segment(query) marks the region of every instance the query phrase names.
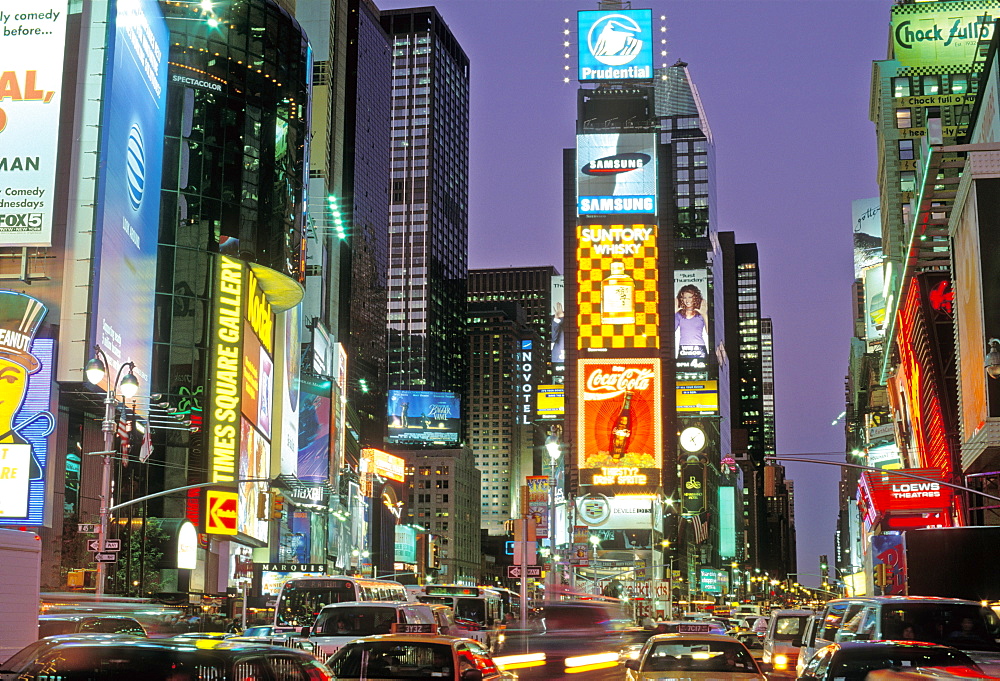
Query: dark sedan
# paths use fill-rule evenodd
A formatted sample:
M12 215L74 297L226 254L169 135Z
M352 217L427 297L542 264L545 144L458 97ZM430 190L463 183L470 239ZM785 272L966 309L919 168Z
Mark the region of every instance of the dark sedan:
M230 641L192 640L188 643L175 640L158 639L137 639L129 641L93 641L75 640L50 647L26 664L17 678L26 681L57 678L61 681L76 681L107 680L122 681L138 679L145 681L242 681L246 679L271 679L275 681L329 681L333 678L328 668L306 652L283 647Z
M912 641L864 641L835 643L818 650L806 665L798 681L864 681L867 674L874 670L924 667L956 667L979 671L978 667L968 655L957 649L937 644Z

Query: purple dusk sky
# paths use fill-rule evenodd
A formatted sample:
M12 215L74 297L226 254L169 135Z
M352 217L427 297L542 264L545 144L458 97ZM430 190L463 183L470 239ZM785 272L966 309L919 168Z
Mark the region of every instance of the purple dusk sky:
M891 0L687 0L670 2L633 0L632 8L652 8L655 18L666 15L667 65L684 60L697 87L713 133L716 151L717 230L735 232L737 242L757 242L761 264L763 314L774 319L778 453L786 455L819 455L842 462L845 442L842 422L830 425L845 408L844 385L851 333L852 234L851 200L877 196L875 131L868 114L872 60L885 59ZM597 1L531 0L442 0L422 3L409 0L374 0L381 9L435 5L471 59L470 268L554 264L562 272L561 152L574 144L576 82L562 83L563 76L575 74L575 59L565 60L562 33L577 10L597 9ZM788 463L789 476L795 481L798 566L802 584L818 585L818 555L833 555L839 469L832 466Z

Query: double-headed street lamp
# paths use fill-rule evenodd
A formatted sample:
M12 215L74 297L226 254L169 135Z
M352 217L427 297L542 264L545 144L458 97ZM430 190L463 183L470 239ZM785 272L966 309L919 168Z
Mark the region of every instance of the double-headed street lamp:
M100 521L98 545L103 552L108 532L109 511L111 495L111 456L113 452L115 423L114 417L118 400L117 396L119 387L122 397L126 400L136 396L140 385L134 373L135 366L134 362L125 362L120 367L114 381L109 381L104 400L105 410L102 422L102 429L104 436L104 449L102 453L102 475L100 505ZM104 352L95 345L95 357L88 361L85 370L87 380L94 385L99 385L106 375L109 362ZM105 594L106 562L97 562L96 595L100 596ZM128 373L122 376L127 367Z

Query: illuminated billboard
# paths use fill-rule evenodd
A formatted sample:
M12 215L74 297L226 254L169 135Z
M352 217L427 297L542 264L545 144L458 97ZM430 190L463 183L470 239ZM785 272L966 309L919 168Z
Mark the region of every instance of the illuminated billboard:
M388 397L388 443L431 443L446 444L458 442L460 429L460 398L456 393L444 392L400 390L390 390Z
M863 273L864 296L865 304L865 329L866 339L869 343L881 340L884 336L886 309L887 305L884 293L884 276L885 268L881 263L865 269Z
M611 134L586 134L577 136L577 183L578 215L645 214L656 214L657 178L656 156L657 139L654 133L615 133Z
M537 411L539 418L548 419L563 417L565 408L564 389L564 385L539 385L537 389Z
M550 489L548 476L526 476L525 480L527 489L527 508L528 516L535 524L536 538L547 538L549 534Z
M45 497L45 476L49 447L49 437L56 423L50 405L55 340L34 338L47 312L47 308L34 298L10 291L0 291L0 379L0 461L0 521L14 520L23 525L42 525L44 521Z
M642 224L630 225L618 224L608 225L588 224L577 227L577 303L578 349L659 348L657 226Z
M563 333L563 322L565 318L565 284L563 275L552 275L550 283L551 311L550 309L551 331L550 344L551 342L551 359L554 373L562 374L564 370L565 356L565 337Z
M653 44L652 9L620 10L578 11L578 78L581 82L607 80L648 80L653 78Z
M581 359L578 363L579 406L577 444L579 455L580 482L596 488L606 488L610 491L624 490L643 493L658 486L662 461L661 404L662 383L659 359Z
M678 413L691 414L712 415L717 414L719 409L718 382L714 380L704 381L676 381L676 408Z
M166 94L168 41L169 33L156 0L120 0L114 6L115 18L108 23L108 50L100 133L101 143L94 242L91 325L91 344L100 346L110 361L106 381L115 376L122 363L132 360L141 385L149 386L152 363L153 320Z
M967 65L975 61L977 45L980 39L988 41L992 38L994 22L1000 5L996 0L965 0L961 2L929 2L894 5L891 12L891 42L892 56L905 67L942 66L953 64Z
M331 397L332 382L328 380L320 380L304 375L300 379L298 423L299 421L298 442L297 478L303 481L315 483L324 483L328 481L330 471L331 451L331 420L333 413Z
M625 495L584 494L576 499L577 519L589 527L605 529L647 529L654 528L653 497L646 495L629 496Z
M0 37L0 60L4 66L0 82L0 142L4 151L0 161L0 246L51 246L55 182L67 18L67 1L63 0L41 3L37 0L9 0L3 3L3 31Z
M239 533L265 543L267 542L269 522L258 518L259 496L267 493L269 484L267 480L269 474L270 444L245 418L241 423L240 445L242 450L239 462L239 478L244 479L253 478L265 480L261 482L247 482L239 484L238 523L237 527Z
M706 269L693 269L689 270L674 270L674 299L676 306L674 317L675 334L674 343L677 370L706 370L711 352L708 283L708 273Z

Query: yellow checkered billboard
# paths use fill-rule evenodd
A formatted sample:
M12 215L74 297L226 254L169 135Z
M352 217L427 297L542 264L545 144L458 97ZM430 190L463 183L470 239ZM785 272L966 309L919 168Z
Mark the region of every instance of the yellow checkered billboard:
M659 348L657 271L658 265L657 226L645 224L584 224L577 227L577 256L578 349Z

